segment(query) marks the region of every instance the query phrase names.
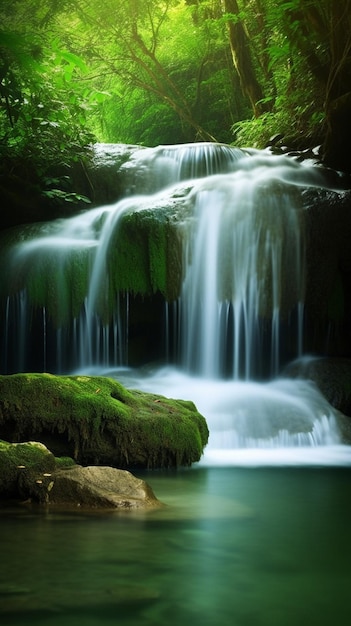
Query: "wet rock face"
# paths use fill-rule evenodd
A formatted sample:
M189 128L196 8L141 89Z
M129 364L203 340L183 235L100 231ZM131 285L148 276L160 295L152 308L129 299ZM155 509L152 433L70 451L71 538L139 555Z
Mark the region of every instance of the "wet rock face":
M346 415L351 417L351 359L343 358L307 358L309 357L292 362L283 373L293 378L299 377L312 380L332 406Z
M306 357L297 360L289 364L284 371L284 375L294 378L302 378L310 380L315 384L333 408L337 410L336 417L343 443L351 445L351 359L345 358L311 357Z
M350 240L351 232L350 191L334 191L322 189L304 191L305 206L304 211L306 239L306 293L305 298L306 318L305 351L336 356L343 356L351 354L351 251Z

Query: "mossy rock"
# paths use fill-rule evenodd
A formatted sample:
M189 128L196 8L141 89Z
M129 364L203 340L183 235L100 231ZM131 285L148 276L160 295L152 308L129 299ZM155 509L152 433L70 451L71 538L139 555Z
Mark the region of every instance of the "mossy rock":
M56 461L54 456L43 444L32 441L23 443L11 444L0 439L0 497L13 498L17 497L20 490L21 474L33 474L51 473L56 467Z
M97 314L107 325L115 311L116 299L127 294L151 297L159 293L167 301L176 300L179 296L183 279L183 238L192 210L188 187L182 187L170 193L162 202L146 197L141 210L138 201L123 215L113 225L106 255L106 272L100 277L99 292L95 305ZM44 307L46 317L57 328L65 327L81 314L88 293L95 248L89 240L77 238L74 245L61 245L60 241L53 243L58 231L56 222L30 224L10 229L0 234L0 262L6 269L0 287L0 297L5 303L8 296L14 296L23 292L28 305L34 311ZM108 211L90 226L98 238L108 215Z
M104 509L122 509L126 510L161 506L150 487L145 481L134 476L129 471L108 467L84 467L75 464L71 458L55 458L43 443L35 442L11 443L0 440L0 498L11 501L18 500L28 503L53 504Z
M208 429L204 417L199 414L192 402L168 399L162 396L136 391L129 391L112 378L89 376L56 376L49 374L26 373L0 377L0 436L9 441L37 440L43 442L57 456L70 456L80 464L106 465L122 468L153 468L187 466L199 460L208 439Z

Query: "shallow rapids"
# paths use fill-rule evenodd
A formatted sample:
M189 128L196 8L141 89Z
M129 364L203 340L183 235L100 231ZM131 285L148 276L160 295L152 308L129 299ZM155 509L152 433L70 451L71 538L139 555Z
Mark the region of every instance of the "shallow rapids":
M279 378L267 383L260 383L249 381L216 380L188 375L178 369L165 367L158 368L103 370L104 375L116 378L129 388L139 389L173 398L191 399L207 420L210 433L209 442L198 465L204 467L312 466L351 466L351 446L343 444L339 422L340 416L326 400L310 380ZM98 373L92 369L84 373Z

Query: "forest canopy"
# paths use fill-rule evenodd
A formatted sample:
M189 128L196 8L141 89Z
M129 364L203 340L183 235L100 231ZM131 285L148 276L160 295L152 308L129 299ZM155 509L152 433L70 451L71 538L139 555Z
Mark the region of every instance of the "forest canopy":
M351 0L174 0L70 0L0 0L0 138L3 174L6 163L27 163L28 176L37 175L40 185L47 185L50 194L50 169L52 165L68 165L85 157L90 145L97 141L149 145L201 141L216 141L263 148L272 135L279 133L292 146L304 147L324 143L338 166L336 151L345 140L345 124L351 109ZM331 136L337 138L336 147L328 145Z

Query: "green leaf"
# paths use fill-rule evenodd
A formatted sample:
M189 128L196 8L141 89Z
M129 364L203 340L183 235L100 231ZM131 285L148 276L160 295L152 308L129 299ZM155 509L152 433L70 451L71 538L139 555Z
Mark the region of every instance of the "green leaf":
M103 91L95 91L90 94L89 101L93 103L93 102L99 104L103 103L105 100L111 97L111 93Z
M83 60L78 56L70 52L63 50L59 50L59 53L61 57L61 59L65 60L68 64L74 67L76 67L80 69L82 73L87 73L88 69L87 66Z

